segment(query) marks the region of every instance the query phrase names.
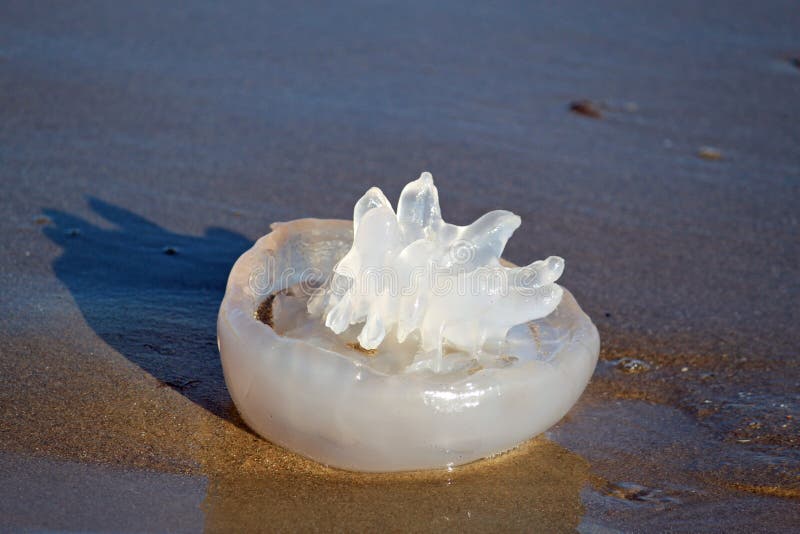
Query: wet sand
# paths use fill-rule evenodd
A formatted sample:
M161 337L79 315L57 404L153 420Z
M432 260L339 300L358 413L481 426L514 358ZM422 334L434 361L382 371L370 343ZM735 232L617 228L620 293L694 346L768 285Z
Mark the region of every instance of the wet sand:
M0 530L191 531L348 529L614 531L787 531L800 522L800 364L798 358L800 124L800 14L793 2L702 3L678 1L645 9L634 3L465 6L454 4L383 6L363 4L280 8L242 2L177 7L145 2L127 6L6 3L0 23ZM371 185L380 185L391 199L425 168L436 176L445 217L464 225L489 209L508 208L524 218L505 255L516 263L557 253L568 261L563 281L598 325L603 345L599 367L583 399L555 429L508 455L448 472L407 475L360 475L326 469L273 446L246 430L226 393L216 347L215 318L230 265L274 221L304 217L349 218L353 201Z

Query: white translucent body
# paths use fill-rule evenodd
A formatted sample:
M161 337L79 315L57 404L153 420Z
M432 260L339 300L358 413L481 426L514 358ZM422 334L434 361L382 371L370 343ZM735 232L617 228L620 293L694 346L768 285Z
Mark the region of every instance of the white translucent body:
M392 471L450 467L500 453L547 429L561 418L577 400L594 371L600 346L597 330L566 289L557 308L548 316L509 330L509 358L494 358L503 365L458 368L450 372L406 372L404 365L391 363L404 352L396 340L387 340L373 356L351 348L316 319L277 310L276 327L280 322L286 336L254 318L257 308L268 296L299 284L313 273L327 275L352 246L352 221L306 219L277 225L238 260L230 275L218 322L219 345L227 387L245 422L263 437L322 463L341 468L362 471ZM444 354L445 361L460 354Z
M443 358L445 345L472 354L478 353L489 343L495 346L502 343L513 326L546 316L554 310L562 298L563 289L555 283L564 270L562 258L552 256L524 267L507 267L500 264L500 257L508 239L520 225L520 218L511 212L500 210L489 212L469 226L461 227L445 223L441 215L437 190L430 173L426 172L402 190L396 214L380 189L372 188L354 205L354 245L335 267L330 283L309 302L308 310L312 315L324 317L325 325L339 335L352 325L364 323L357 338L363 349L376 349L392 333L401 344L413 333L418 340L414 363L408 370L430 369L437 372L450 371Z

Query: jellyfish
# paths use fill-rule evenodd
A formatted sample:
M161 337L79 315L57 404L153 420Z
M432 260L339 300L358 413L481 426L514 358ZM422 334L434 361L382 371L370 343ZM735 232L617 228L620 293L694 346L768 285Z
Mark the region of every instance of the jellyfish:
M264 438L327 465L354 471L397 471L448 468L502 453L541 433L561 419L580 397L593 373L599 353L599 332L568 290L556 283L566 264L556 255L518 267L501 258L506 242L521 225L521 218L506 210L491 211L465 227L446 223L442 217L436 185L427 171L404 187L395 210L381 190L373 186L355 204L352 221L308 219L277 223L233 266L218 317L218 341L227 388L244 421Z

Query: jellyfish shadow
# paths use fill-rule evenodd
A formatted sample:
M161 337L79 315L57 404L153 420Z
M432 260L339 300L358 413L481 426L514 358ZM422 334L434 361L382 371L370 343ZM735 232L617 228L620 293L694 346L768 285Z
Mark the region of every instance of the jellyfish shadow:
M242 235L220 228L210 228L200 237L171 232L130 211L90 196L89 207L114 226L108 230L74 215L55 210L43 210L53 223L44 228L45 235L62 248L62 254L52 263L55 274L68 288L87 323L105 342L159 381L160 385L172 387L193 402L215 414L243 427L226 389L216 342L216 316L224 291L228 273L235 259L252 244Z

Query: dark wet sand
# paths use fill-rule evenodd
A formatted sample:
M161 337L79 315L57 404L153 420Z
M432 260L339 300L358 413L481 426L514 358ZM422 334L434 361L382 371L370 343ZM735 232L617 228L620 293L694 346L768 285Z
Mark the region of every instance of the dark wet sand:
M318 529L624 531L788 531L800 522L800 365L798 361L800 125L800 13L795 2L679 2L645 8L634 2L523 4L468 8L457 3L267 7L258 2L194 3L184 8L140 1L130 6L4 3L0 23L0 530L11 530L301 530ZM436 176L445 217L463 225L489 209L508 208L524 218L505 255L517 263L555 253L568 259L564 281L598 325L604 346L596 375L578 406L555 429L514 453L447 473L360 475L329 470L272 446L246 430L226 394L216 347L215 318L230 265L273 221L307 216L349 218L354 200L371 185L380 185L391 199L425 168ZM601 118L569 110L579 100L589 100ZM642 359L650 369L630 374L622 358Z

